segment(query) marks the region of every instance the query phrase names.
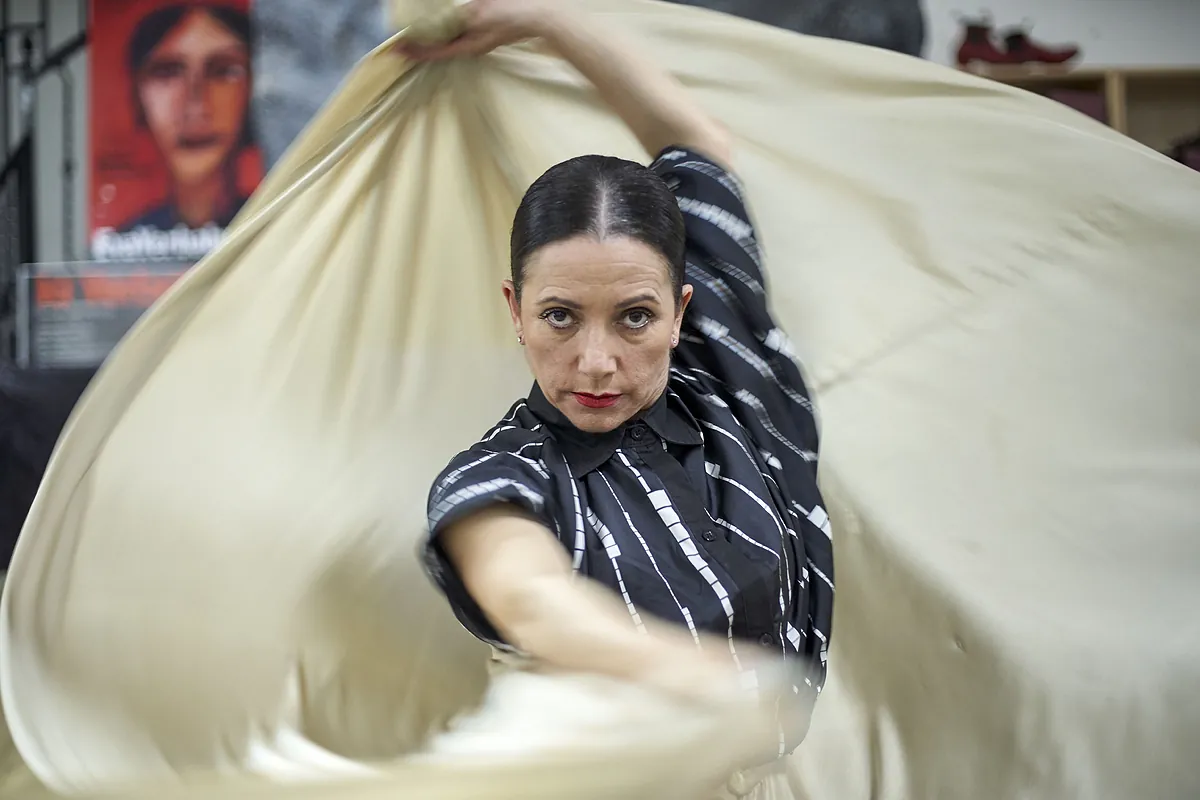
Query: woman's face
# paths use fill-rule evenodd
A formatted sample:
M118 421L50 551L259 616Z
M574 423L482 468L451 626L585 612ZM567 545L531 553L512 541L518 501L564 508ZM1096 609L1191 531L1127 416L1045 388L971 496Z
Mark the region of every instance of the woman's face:
M176 182L185 185L201 182L221 168L235 153L240 143L249 101L249 54L245 43L202 8L189 13L155 48L136 77L138 95L147 125Z
M505 281L504 291L518 336L524 338L527 360L544 395L579 429L595 433L613 430L652 404L666 387L672 349L692 287L685 286L680 304L675 305L668 268L659 252L637 240L623 237L599 239L581 235L537 250L526 263L521 300L518 306L511 282Z

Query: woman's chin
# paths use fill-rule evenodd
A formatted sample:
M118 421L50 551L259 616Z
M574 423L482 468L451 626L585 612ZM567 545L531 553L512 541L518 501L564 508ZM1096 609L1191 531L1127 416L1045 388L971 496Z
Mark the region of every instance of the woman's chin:
M170 170L176 184L183 187L202 184L212 179L215 173L219 172L230 156L224 148L213 147L190 152L174 151L170 157Z
M611 407L598 409L586 407L572 400L576 407L564 411L565 415L576 428L584 432L596 434L606 433L616 429L628 419L629 415L620 402Z

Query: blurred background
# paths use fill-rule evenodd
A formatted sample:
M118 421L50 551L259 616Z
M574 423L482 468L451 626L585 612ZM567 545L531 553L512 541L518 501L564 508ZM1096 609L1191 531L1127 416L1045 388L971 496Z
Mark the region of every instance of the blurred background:
M75 401L106 354L157 296L213 246L256 184L359 59L389 34L379 0L0 0L0 432L0 570L4 567L55 440ZM804 33L850 41L944 64L1048 95L1185 164L1200 170L1200 0L990 0L982 9L954 0L679 0Z

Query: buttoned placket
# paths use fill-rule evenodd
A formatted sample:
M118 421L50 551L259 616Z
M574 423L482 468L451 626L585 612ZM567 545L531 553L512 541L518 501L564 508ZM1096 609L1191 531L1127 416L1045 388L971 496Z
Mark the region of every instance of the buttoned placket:
M746 554L731 533L714 521L706 510L701 487L694 486L682 464L666 450L663 442L646 423L639 421L628 426L623 440L659 479L688 530L698 542L709 559L716 562L728 574L735 585L746 588L759 584L761 570ZM776 637L772 632L780 620L769 611L777 605L770 596L755 596L753 592L741 591L735 606L735 629L741 636L755 639L764 646L776 645Z

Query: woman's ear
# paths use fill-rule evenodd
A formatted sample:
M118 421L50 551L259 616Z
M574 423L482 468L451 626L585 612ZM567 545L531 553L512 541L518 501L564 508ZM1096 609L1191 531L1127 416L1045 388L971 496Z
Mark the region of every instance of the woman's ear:
M673 326L673 341L678 343L681 331L682 320L687 307L693 295L693 288L689 283L682 286L680 297L677 303L676 311Z
M524 343L523 327L520 314L520 306L514 284L510 279L505 279L502 283L502 291L510 312L510 315L518 341L522 344Z

